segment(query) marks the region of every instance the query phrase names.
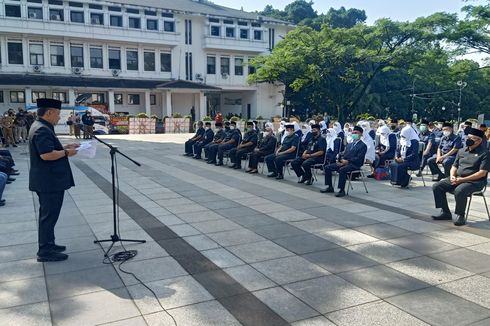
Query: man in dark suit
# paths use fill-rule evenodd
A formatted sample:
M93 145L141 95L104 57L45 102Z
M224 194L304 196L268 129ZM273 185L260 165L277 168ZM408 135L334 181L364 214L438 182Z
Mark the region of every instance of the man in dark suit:
M197 130L195 135L187 141L185 143L185 152L184 156L194 156L193 149L194 144L202 139L205 133L205 130L203 126L203 122L199 121L197 124L198 129Z
M194 150L194 158L197 159L201 159L202 149L205 146L212 142L214 137L214 132L211 127L211 121L210 123L209 121L205 123L205 132L201 140L197 141L193 146Z
M29 189L37 193L39 200L39 220L38 239L39 247L37 258L38 262L67 260L68 255L62 253L67 247L55 244L54 228L57 222L62 207L65 190L74 186L74 181L68 158L77 154L77 144L62 145L54 132L54 127L60 119L61 102L53 99L37 99L38 118L31 127L29 133L30 170L29 175Z
M229 155L230 159L233 164L231 168L237 169L241 169L241 163L242 157L249 153L253 151L257 144L258 140L258 132L254 128L254 123L251 121L247 121L247 130L243 137L242 141L237 147L230 150Z
M328 187L320 192L325 193L333 193L334 189L332 185L332 171L338 171L339 175L338 187L339 191L336 195L336 197L341 197L345 196L345 185L348 173L357 170L359 170L364 163L367 147L365 143L361 140L363 131L361 127L355 125L352 135L353 143L348 144L342 157L335 163L325 166L325 185Z

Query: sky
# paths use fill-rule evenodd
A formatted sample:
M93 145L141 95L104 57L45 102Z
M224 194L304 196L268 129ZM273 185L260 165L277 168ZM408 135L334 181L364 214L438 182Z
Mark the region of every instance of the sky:
M339 8L343 6L347 8L353 8L364 9L368 17L367 21L369 25L379 18L389 18L400 21L410 21L421 16L426 16L439 11L454 12L459 13L462 6L469 4L461 0L313 0L314 4L314 8L318 13L327 12L330 7ZM262 0L248 0L243 2L239 2L235 0L212 0L214 3L228 7L239 9L243 6L244 11L262 11L267 3L278 9L282 9L294 0L269 0L265 2ZM483 0L471 0L468 2L477 4L486 2Z

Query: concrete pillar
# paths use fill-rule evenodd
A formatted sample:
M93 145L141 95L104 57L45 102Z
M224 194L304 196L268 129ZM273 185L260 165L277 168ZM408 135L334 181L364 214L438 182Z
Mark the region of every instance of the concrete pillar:
M24 92L25 94L25 105L26 107L32 104L32 89L30 88L25 88Z
M200 92L199 95L199 120L202 120L207 114L207 98L204 94L204 92Z
M75 90L71 88L68 91L68 102L69 106L75 106L75 101L76 97L75 96Z
M109 90L108 93L108 108L110 113L115 113L114 93L114 91L113 90Z
M149 91L145 91L145 101L144 103L145 107L145 111L148 117L152 116L151 115L150 95L150 93Z
M162 92L161 95L161 116L163 119L166 115L165 104L166 106L166 92Z
M171 98L172 100L172 94L170 90L169 90L165 92L166 96L166 103L165 108L166 106L166 116L171 117L172 117L172 103Z

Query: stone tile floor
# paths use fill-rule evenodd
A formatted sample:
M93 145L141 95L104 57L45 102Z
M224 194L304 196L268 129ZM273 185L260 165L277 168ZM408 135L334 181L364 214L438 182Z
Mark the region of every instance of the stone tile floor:
M144 165L140 169L119 155L120 231L123 238L148 240L145 244L125 243L125 248L137 250L139 255L119 267L133 273L153 291L158 299L133 276L120 271L118 264L103 264L103 255L109 244L95 245L92 240L108 238L112 232L112 209L110 197L110 162L106 148L99 144L96 159L76 157L71 160L77 186L68 191L56 232L58 242L67 245L70 258L67 262L41 264L35 261L37 234L36 218L37 198L28 189L28 158L25 145L12 150L21 174L5 191L7 206L0 208L0 325L175 325L170 315L181 325L490 325L490 224L481 198L474 197L467 226L456 228L449 222L434 222L429 217L434 212L430 183L425 188L417 177L409 190L401 190L383 182L368 180L368 194L357 181L349 196L341 199L319 193L323 176L313 186L297 185L295 176L286 174L286 180L277 181L182 157L183 143L189 135L132 135L104 137ZM112 253L123 250L117 243Z

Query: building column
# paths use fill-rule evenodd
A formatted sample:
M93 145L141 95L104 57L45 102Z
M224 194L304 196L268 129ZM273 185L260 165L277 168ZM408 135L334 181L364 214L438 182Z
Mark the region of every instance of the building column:
M27 107L32 104L32 89L30 88L25 88L24 92L25 98L25 106Z
M150 95L150 93L149 91L145 91L145 104L144 102L145 107L145 111L148 117L152 116L151 115Z
M207 98L204 94L204 92L200 92L198 95L199 101L199 120L202 120L207 114Z
M74 106L76 105L75 100L76 99L75 94L75 90L71 88L68 91L68 100L69 106Z
M165 92L166 98L166 116L171 117L172 117L172 94L170 90L169 90Z
M166 92L162 92L161 95L161 114L162 120L166 115L165 105L166 103Z
M108 108L110 113L115 113L114 95L114 91L113 90L109 90L108 93Z

